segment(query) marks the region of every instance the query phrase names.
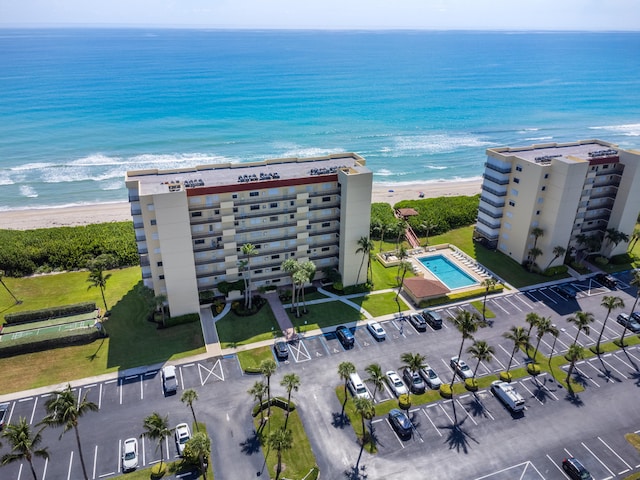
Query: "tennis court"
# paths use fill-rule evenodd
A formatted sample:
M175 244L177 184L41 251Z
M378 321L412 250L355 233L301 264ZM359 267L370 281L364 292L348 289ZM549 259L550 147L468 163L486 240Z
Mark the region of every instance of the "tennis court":
M94 326L98 318L99 309L95 311L77 315L55 318L38 322L34 322L25 324L5 326L2 329L2 335L0 335L0 343L4 340L14 340L31 336L35 336L48 333L65 331L69 332L82 329L91 328Z

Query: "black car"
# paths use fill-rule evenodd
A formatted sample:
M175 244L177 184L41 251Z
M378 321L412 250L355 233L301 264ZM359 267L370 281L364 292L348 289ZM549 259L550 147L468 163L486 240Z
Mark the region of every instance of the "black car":
M569 476L571 478L575 480L593 480L593 477L591 475L581 463L573 457L570 457L563 460L562 465L563 469Z
M342 343L343 347L347 349L353 347L355 342L354 337L351 331L347 327L340 325L342 326L338 326L335 332L337 339Z
M0 404L0 430L2 430L4 426L7 419L7 415L9 408L10 404L8 403L4 403Z
M442 318L439 313L429 309L424 309L422 313L423 317L430 326L435 329L438 329L442 328L442 324L443 322Z
M277 341L274 345L274 352L278 360L287 360L289 355L289 352L285 341Z
M411 422L405 413L398 409L392 409L388 414L388 418L390 423L392 427L401 438L407 438L411 436L412 432L412 426Z
M571 286L567 284L563 285L555 286L554 291L564 298L568 300L573 299L575 299L577 291Z
M602 273L599 273L594 277L596 281L605 286L612 289L617 287L617 281L613 276Z
M421 331L426 331L427 325L427 324L424 318L421 314L416 314L409 315L409 320L416 330Z

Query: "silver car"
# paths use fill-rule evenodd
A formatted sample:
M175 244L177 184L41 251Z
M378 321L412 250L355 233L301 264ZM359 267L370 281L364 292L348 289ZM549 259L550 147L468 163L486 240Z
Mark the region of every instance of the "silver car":
M469 366L463 360L456 356L451 358L450 363L451 366L458 375L463 379L473 378L473 373Z
M420 374L424 380L427 385L432 389L438 389L442 385L442 381L432 368L426 363L423 368L420 370Z
M407 387L403 382L398 374L394 371L388 371L384 374L386 375L386 380L389 386L395 395L398 396L409 393Z
M378 323L376 322L372 322L367 324L367 328L373 337L377 340L384 340L386 337L386 332L382 326Z

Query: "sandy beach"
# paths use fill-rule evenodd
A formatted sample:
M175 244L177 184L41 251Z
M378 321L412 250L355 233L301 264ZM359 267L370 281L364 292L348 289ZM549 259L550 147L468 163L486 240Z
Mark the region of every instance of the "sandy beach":
M37 209L0 211L0 229L22 230L68 226L74 226L131 220L130 210L128 202L113 203ZM385 202L392 205L402 200L409 199L419 199L422 192L425 198L460 195L474 195L480 193L481 180L444 182L404 185L399 187L374 184L372 196L372 203L379 203Z

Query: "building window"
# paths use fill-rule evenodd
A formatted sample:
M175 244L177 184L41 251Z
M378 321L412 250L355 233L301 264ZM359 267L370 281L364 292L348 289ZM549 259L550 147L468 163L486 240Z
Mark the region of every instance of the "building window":
M306 230L311 230L311 225L306 225Z
M510 199L509 204L511 207L515 207L516 204L515 203L512 199L511 201Z
M220 214L220 210L219 209L215 209L214 212L215 215L219 215Z
M272 255L271 258L273 260L279 259L280 257L280 255L278 254L274 254L276 255Z
M542 204L544 200L541 196L540 198L538 198L537 202L538 204Z
M295 201L293 200L290 201L290 206L294 206L295 205Z
M270 203L269 207L272 208L276 208L278 207L278 203L276 202L272 202L274 203Z
M280 271L281 269L281 267L277 266L279 267L272 267L272 272L276 271Z
M159 275L159 279L162 280L164 280L165 276L163 275Z
M148 211L154 211L154 204L149 204L147 205Z
M238 207L234 207L233 209L233 213L238 213Z
M259 210L260 209L260 205L251 205L250 208L250 210L255 211L255 210Z
M541 191L545 191L546 190L546 186L542 186L541 189Z
M511 230L512 227L510 223L506 222L504 222L504 228L508 230Z
M258 269L253 272L256 274L260 274L264 271L262 269Z
M544 179L548 179L549 178L549 174L547 173L544 175Z
M324 196L326 197L322 197L322 202L327 202L331 201L331 197L329 196Z
M278 221L278 217L276 216L271 216L270 218L270 222L276 222Z
M513 213L509 211L508 212L507 210L506 215L508 218L512 218L513 217Z
M238 194L232 194L232 199L236 199L238 198Z
M541 211L539 210L537 210L536 213L536 215L540 215Z
M520 165L516 165L516 171L521 172L522 172L522 167Z
M324 251L329 251L330 249L330 247L322 247L321 251L326 252Z
M518 190L512 188L511 190L511 194L514 196L518 196Z
M608 169L609 167L609 165L603 165L602 168L604 169Z
M323 222L322 225L323 228L330 227L331 225L331 223L329 222Z
M156 224L156 219L151 219L150 222L151 226L155 226Z
M294 219L295 218L295 214L290 214L290 219Z
M307 204L311 204L311 199L307 199L306 202Z
M191 215L193 217L200 217L202 216L202 212L200 211L196 212L192 212Z
M259 192L257 191L253 191L249 193L250 197L254 197L259 196Z
M237 221L234 221L234 226L237 226L235 227L239 226L239 221L235 220Z
M194 243L197 245L200 245L205 243L205 240L203 239L196 239Z
M514 177L513 181L514 183L519 184L520 180L519 178L515 177Z

